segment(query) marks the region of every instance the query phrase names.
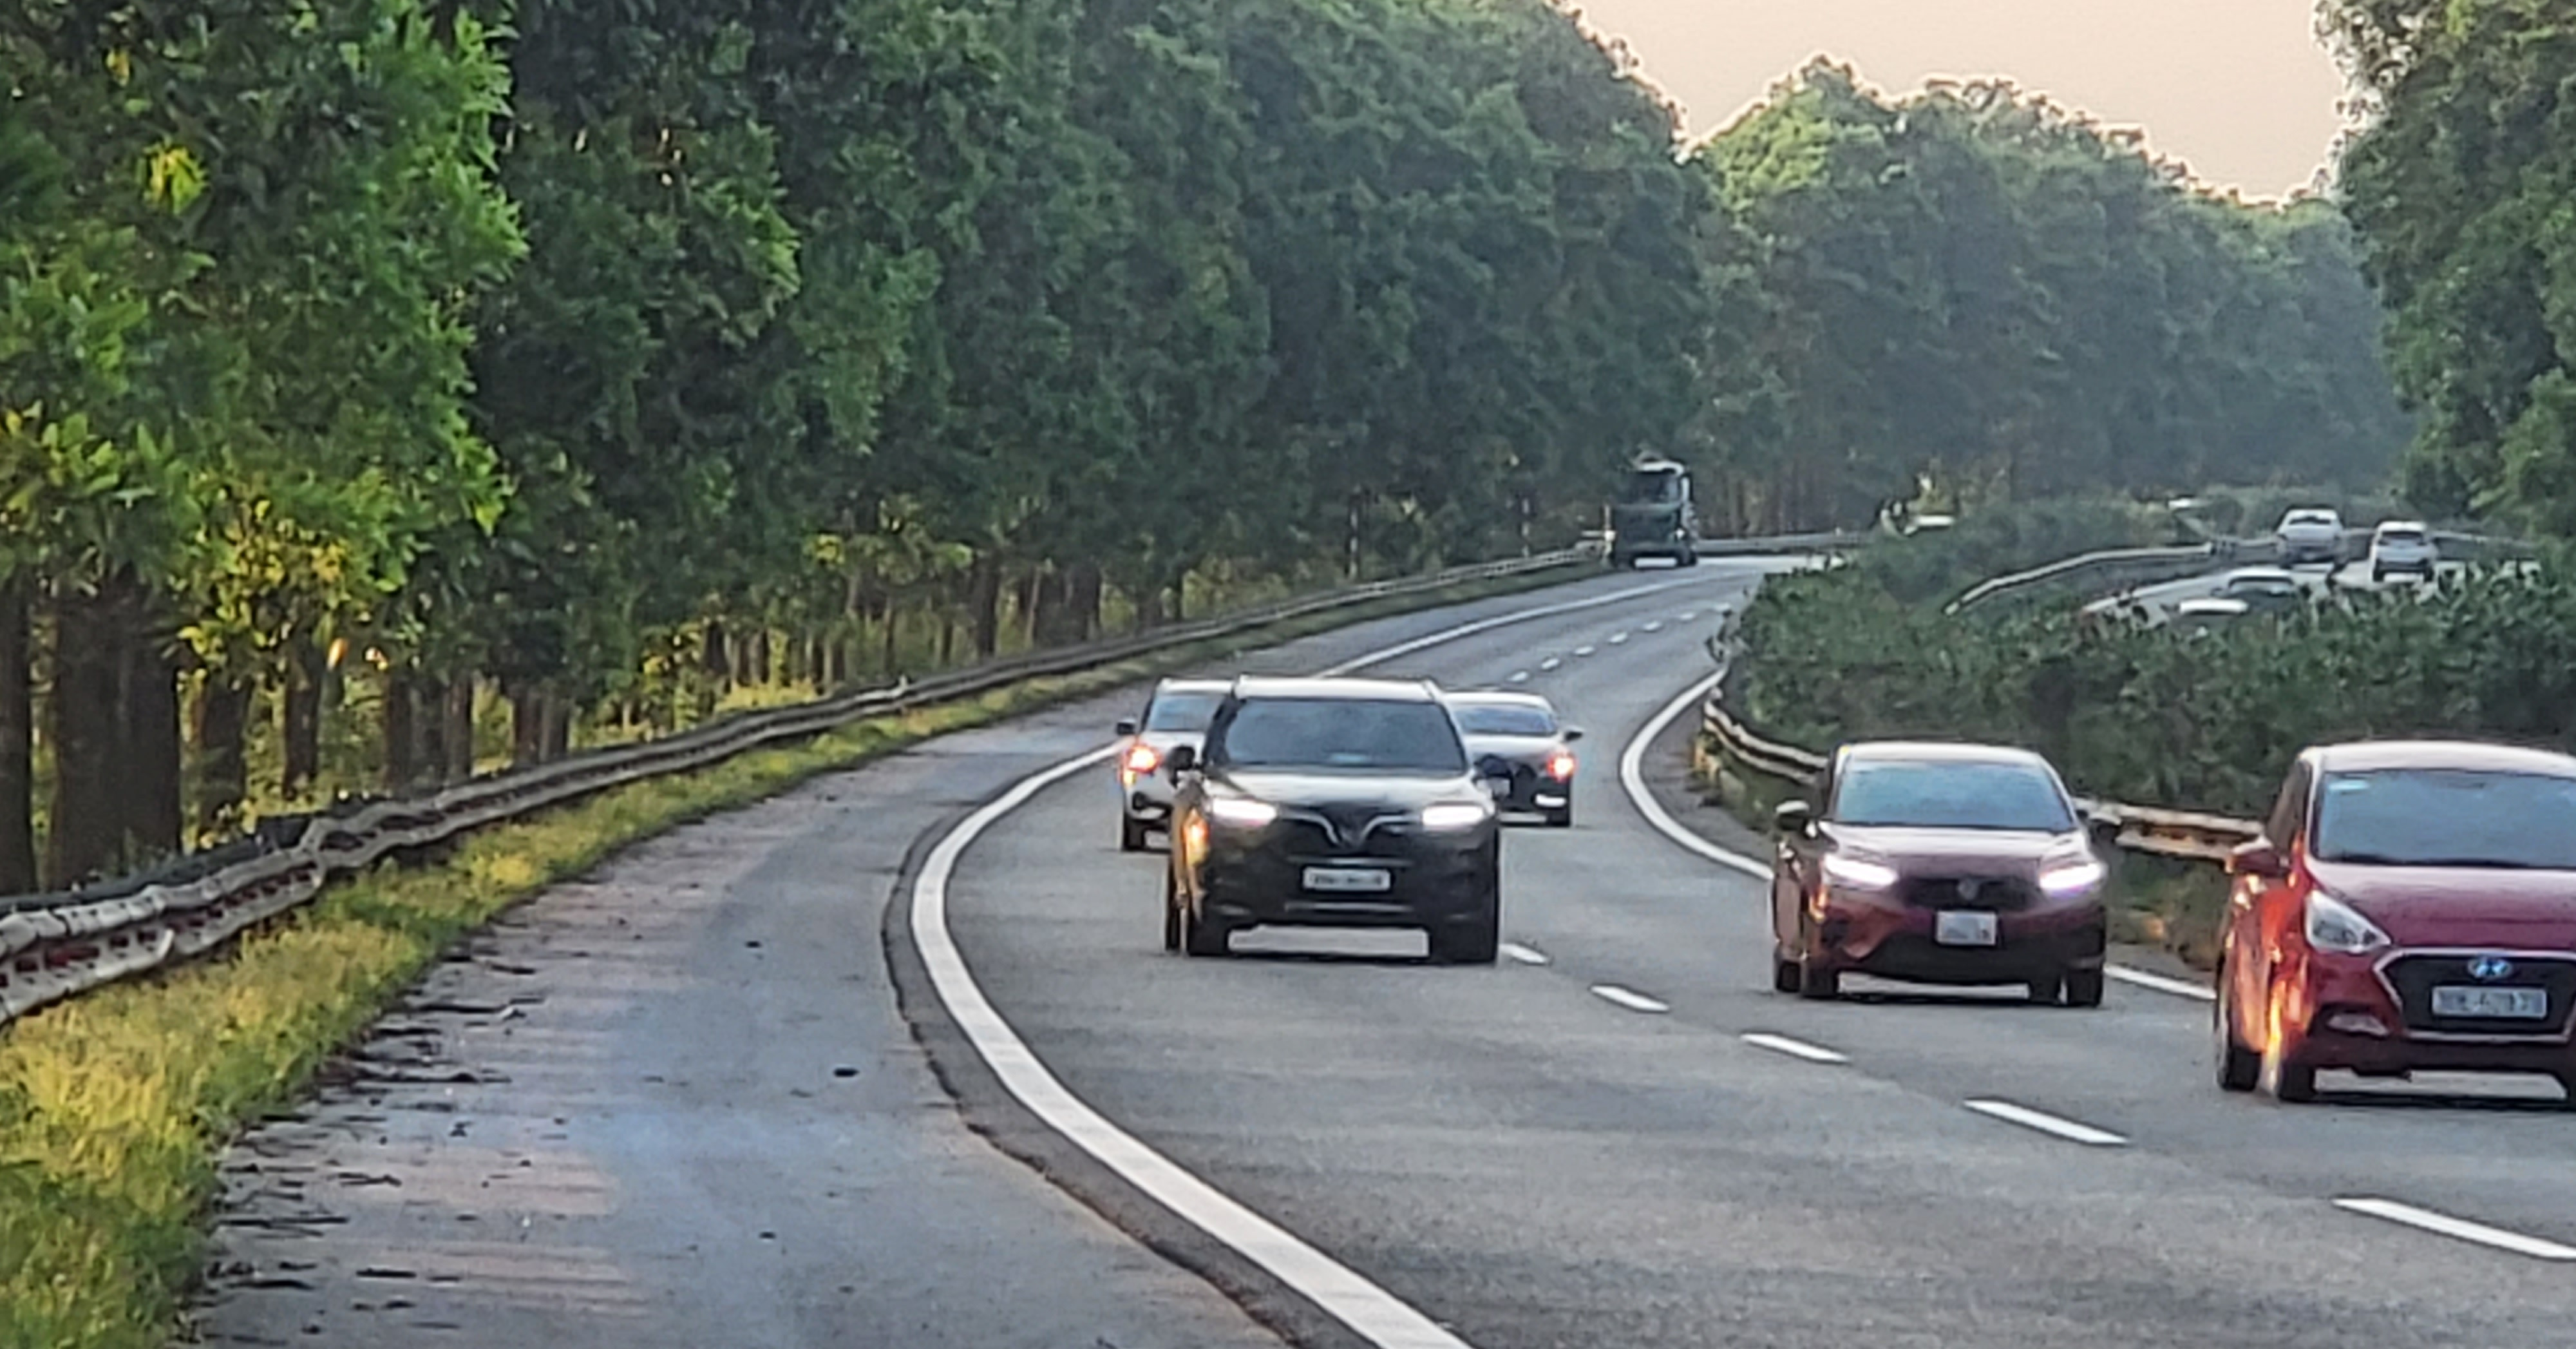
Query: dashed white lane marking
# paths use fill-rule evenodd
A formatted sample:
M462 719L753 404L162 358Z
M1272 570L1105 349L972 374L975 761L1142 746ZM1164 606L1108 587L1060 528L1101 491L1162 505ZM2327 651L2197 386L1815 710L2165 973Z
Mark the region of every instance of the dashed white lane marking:
M1614 1004L1633 1011L1652 1014L1666 1013L1670 1010L1667 1004L1629 989L1614 984L1595 984L1589 990L1595 995Z
M1962 1103L1970 1110L2084 1145L2100 1147L2125 1145L2128 1140L2123 1136L2082 1123L2028 1108L2006 1101L1987 1099L1971 1099Z
M2345 1210L2542 1260L2576 1263L2576 1248L2381 1198L2356 1197L2334 1199L2335 1205Z
M1677 844L1709 860L1754 878L1769 879L1770 869L1765 864L1712 843L1676 821L1647 788L1642 775L1642 760L1648 746L1683 712L1695 706L1718 681L1720 674L1713 674L1689 688L1659 711L1626 746L1619 763L1619 778L1633 805L1652 827Z
M1515 683L1526 683L1530 678L1530 672L1526 670L1520 670L1512 673L1508 678L1508 682Z
M1543 671L1552 671L1560 667L1563 663L1562 658L1551 656L1541 662L1539 668Z
M1838 1051L1788 1037L1764 1032L1746 1032L1740 1037L1745 1043L1817 1064L1844 1064L1849 1062L1848 1057Z
M1579 658L1586 658L1594 654L1597 649L1594 645L1585 645L1576 648L1573 654Z
M1630 634L1624 630L1613 634L1607 640L1610 645L1620 645L1626 643L1629 639Z
M2215 1001L2215 990L2206 984L2200 984L2114 964L2105 966L2105 974L2112 979L2157 992L2204 1001Z
M1693 610L1685 610L1678 615L1678 621L1685 622L1693 621L1697 615L1697 611Z
M1650 633L1660 632L1664 626L1664 622L1659 619L1650 620L1643 625L1643 631Z
M1122 1130L1066 1088L986 997L956 943L947 916L949 884L966 850L996 823L1045 789L1112 758L1114 744L1072 758L1023 779L942 836L926 856L913 884L910 908L912 937L927 974L953 1021L1008 1092L1049 1127L1175 1214L1270 1273L1379 1349L1470 1349L1465 1341L1385 1290L1239 1202ZM1323 672L1342 675L1501 626L1618 603L1686 582L1674 581L1482 619L1353 658Z
M1547 966L1550 962L1549 957L1534 948L1519 943L1505 942L1499 948L1502 955L1518 963L1531 966Z

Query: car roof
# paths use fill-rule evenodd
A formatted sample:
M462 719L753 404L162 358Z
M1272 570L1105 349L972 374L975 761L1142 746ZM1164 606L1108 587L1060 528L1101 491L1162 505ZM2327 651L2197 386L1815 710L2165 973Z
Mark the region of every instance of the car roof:
M1500 690L1453 690L1443 692L1443 698L1454 704L1481 706L1520 706L1553 711L1553 704L1541 694Z
M2532 774L2576 778L2576 757L2556 752L2491 742L2427 739L2366 741L2319 746L2308 750L2308 756L2323 772L2358 772L2413 769L2445 769Z
M1158 681L1155 690L1156 697L1166 693L1189 693L1223 695L1233 687L1233 681L1216 679L1166 678Z
M1433 702L1439 700L1435 687L1427 681L1407 681L1324 676L1308 677L1240 676L1230 684L1231 695L1239 699L1277 698Z
M2294 507L2287 510L2283 517L2285 521L2295 521L2303 519L2340 519L2339 512L2330 507Z
M2282 567L2257 565L2238 568L2227 573L2227 580L2286 580L2295 582L2298 578L2294 573Z
M1844 762L1859 761L2005 764L2048 768L2047 760L2035 752L2017 747L1969 742L1888 740L1852 743L1843 747L1839 756Z
M2398 531L2429 532L2425 522L2418 520L2386 520L2375 527L2380 532Z

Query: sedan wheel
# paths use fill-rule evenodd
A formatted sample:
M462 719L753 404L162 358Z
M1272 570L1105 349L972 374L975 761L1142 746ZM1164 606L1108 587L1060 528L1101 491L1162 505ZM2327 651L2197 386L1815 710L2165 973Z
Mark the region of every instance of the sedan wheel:
M2029 981L2026 986L2028 1000L2035 1005L2055 1006L2059 1002L2064 980L2058 976L2051 976L2046 978Z
M1164 869L1163 894L1163 948L1166 952L1179 951L1182 941L1182 922L1176 882L1169 866Z
M2281 990L2274 986L2269 999L2276 1013L2269 1019L2274 1030L2262 1054L2260 1075L2263 1084L2279 1102L2295 1104L2313 1101L2316 1096L2316 1068L2285 1049L2278 1027L2282 1020L2278 1010L2286 995Z
M1774 974L1773 991L1784 994L1795 994L1801 990L1801 970L1798 962L1776 949L1773 958Z
M2240 1093L2253 1091L2259 1083L2262 1066L2261 1056L2243 1046L2236 1036L2231 976L2223 967L2219 972L2217 997L2213 1005L2213 1033L2215 1073L2217 1084L2223 1091Z
M2102 1004L2105 990L2105 971L2098 969L2068 971L2064 979L2065 1002L2068 1006L2078 1008L2097 1008Z

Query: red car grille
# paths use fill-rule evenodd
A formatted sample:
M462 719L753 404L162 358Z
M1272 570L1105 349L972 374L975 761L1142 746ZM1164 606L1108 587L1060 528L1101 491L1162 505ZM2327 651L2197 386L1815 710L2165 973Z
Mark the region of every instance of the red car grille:
M2404 1022L2410 1030L2436 1034L2536 1038L2564 1036L2567 1031L2571 1010L2576 1010L2576 959L2541 956L2512 956L2513 973L2490 981L2479 981L2469 970L2477 955L2448 953L2404 955L2387 963L2382 972L2398 1000ZM2543 1020L2442 1017L2432 1012L2432 990L2438 986L2480 986L2539 987L2547 990L2548 1014Z

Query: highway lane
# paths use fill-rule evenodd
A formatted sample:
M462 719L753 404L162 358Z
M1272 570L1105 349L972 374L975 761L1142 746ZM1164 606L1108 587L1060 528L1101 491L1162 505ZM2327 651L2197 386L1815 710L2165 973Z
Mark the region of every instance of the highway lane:
M2135 603L2163 615L2185 600L2218 595L2229 575L2239 568L2229 567L2172 581L2141 586L2086 604L2088 611ZM2373 580L2367 560L2329 566L2325 564L2303 564L2289 569L2311 590L2321 592L2331 588L2353 591L2403 588L2422 584L2414 577L2393 577L2383 582ZM2436 563L2437 571L2447 574L2461 570L2465 564L2446 561Z
M1524 958L1487 971L1412 964L1413 939L1251 938L1273 955L1222 963L1167 958L1158 950L1153 861L1113 853L1106 782L1087 775L1040 794L967 851L954 883L955 938L1000 1010L1065 1084L1119 1125L1482 1346L1717 1343L2035 1345L2082 1335L2124 1344L2527 1343L2560 1340L2576 1303L2559 1266L2334 1209L2329 1199L2385 1196L2572 1241L2561 1116L2457 1109L2290 1110L2220 1097L2207 1081L2202 1005L2121 985L2099 1013L1905 1000L1814 1006L1768 994L1759 889L1652 834L1611 784L1617 746L1701 664L1697 628L1657 597L1631 612L1592 612L1418 652L1396 668L1458 682L1519 683L1551 693L1589 730L1578 829L1515 833L1508 845L1507 935Z

